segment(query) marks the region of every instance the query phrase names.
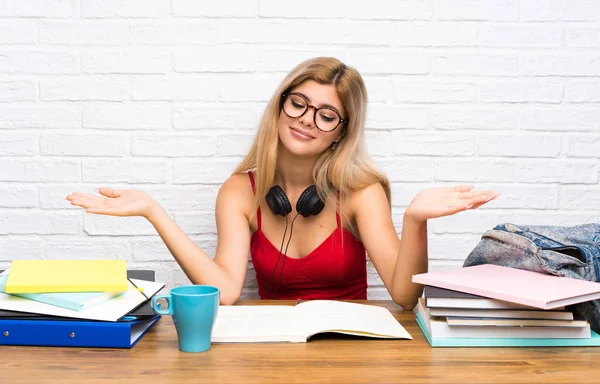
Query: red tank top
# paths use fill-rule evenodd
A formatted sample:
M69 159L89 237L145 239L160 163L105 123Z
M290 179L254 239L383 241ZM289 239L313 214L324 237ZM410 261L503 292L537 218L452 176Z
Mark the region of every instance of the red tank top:
M303 258L291 258L282 253L278 265L279 248L272 244L261 230L261 213L258 207L257 214L257 230L252 234L250 250L258 284L258 292L261 299L314 300L318 299L341 300L367 300L366 252L363 244L356 239L352 233L342 227L339 212L336 212L337 227L330 236L326 239L315 249ZM256 192L255 183L252 171L248 172L254 193ZM289 237L289 226L286 236L286 244ZM281 276L281 271L285 257L285 265ZM277 263L277 268L274 274L272 273Z

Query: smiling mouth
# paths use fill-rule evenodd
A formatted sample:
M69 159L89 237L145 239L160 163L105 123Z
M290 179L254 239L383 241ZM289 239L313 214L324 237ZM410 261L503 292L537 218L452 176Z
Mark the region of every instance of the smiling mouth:
M293 131L302 136L306 137L308 139L313 139L316 138L303 131L295 128L294 127L290 127Z

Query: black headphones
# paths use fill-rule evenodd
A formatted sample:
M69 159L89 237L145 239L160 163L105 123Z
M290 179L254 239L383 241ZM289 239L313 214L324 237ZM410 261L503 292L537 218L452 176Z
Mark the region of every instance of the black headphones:
M296 206L296 212L304 217L308 217L314 215L318 215L323 210L325 203L320 199L315 185L311 185L303 191L298 200ZM280 186L276 185L271 187L266 197L266 201L273 214L286 217L292 210L288 197Z
M274 268L267 288L267 298L269 295L271 284L281 256L282 252L288 225L288 215L292 212L292 207L286 194L280 186L276 185L271 187L266 196L266 202L273 214L283 216L287 220L277 261ZM284 254L287 254L287 248L291 240L294 222L298 215L306 217L317 215L323 210L325 204L318 195L316 185L311 185L302 192L296 204L297 215L292 220L290 231L290 236ZM274 298L279 288L283 275L286 258L283 261L279 280L276 287L273 298Z

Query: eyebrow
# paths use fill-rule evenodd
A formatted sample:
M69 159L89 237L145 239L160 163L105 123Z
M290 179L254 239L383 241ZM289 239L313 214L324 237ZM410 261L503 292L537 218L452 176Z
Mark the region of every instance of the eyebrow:
M334 110L335 111L341 116L342 115L340 111L335 107L329 104L321 104L318 108L327 107ZM300 92L295 92L305 97L310 103L310 98L306 95Z

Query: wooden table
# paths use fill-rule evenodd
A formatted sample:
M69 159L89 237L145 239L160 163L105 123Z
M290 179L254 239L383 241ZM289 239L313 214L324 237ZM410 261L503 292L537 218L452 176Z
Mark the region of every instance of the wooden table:
M401 310L390 301L368 301L368 303L387 307L414 338L411 340L387 340L336 338L322 338L299 344L215 344L207 353L183 353L178 350L176 334L171 317L165 316L131 350L0 346L0 383L107 383L111 382L156 383L245 382L270 383L516 383L528 382L559 383L600 382L600 348L591 347L547 348L431 348L417 326L414 313ZM295 304L292 302L246 301L239 304Z

